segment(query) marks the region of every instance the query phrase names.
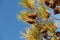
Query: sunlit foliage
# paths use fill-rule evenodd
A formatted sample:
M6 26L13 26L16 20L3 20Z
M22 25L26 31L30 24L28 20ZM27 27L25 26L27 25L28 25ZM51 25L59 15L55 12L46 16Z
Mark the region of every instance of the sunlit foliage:
M57 40L57 37L55 33L55 30L57 29L56 26L54 25L54 18L53 17L49 19L50 16L50 13L48 12L48 8L50 7L50 8L54 9L53 6L51 6L51 4L49 4L50 6L46 6L45 3L47 0L20 0L19 3L21 6L26 9L20 12L20 13L18 14L18 18L19 20L23 20L25 22L31 24L31 27L29 27L26 31L26 33L21 32L22 35L24 35L24 36L27 40L43 40L46 39L46 40ZM49 2L52 1L54 2L53 0L49 0ZM56 12L56 14L59 14ZM48 38L48 36L51 38ZM54 5L52 4L52 5ZM50 36L49 35L50 35Z

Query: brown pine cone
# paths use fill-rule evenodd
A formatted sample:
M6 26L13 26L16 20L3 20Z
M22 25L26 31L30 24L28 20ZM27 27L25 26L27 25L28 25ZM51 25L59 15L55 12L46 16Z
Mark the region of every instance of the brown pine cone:
M49 0L51 1L44 0L44 2L48 7L52 8L52 9L56 7L56 1L54 0Z
M50 3L46 0L44 0L44 2L48 7Z
M56 4L50 4L49 7L53 9L54 8L56 7Z
M39 31L42 33L46 33L47 32L47 28L44 28Z
M49 3L50 3L49 7L52 8L52 9L56 7L56 1L52 0L50 0Z
M54 9L54 14L59 14L59 8L57 7L55 8Z
M56 32L56 36L60 36L60 32Z
M33 13L35 14L28 14L28 18L29 17L33 19L35 19L37 16L37 14Z
M59 40L60 40L60 38L56 39Z
M25 21L31 24L35 23L33 19L28 19Z
M60 6L60 0L54 0L57 2L55 2L57 6Z
M49 2L50 4L54 4L54 0L50 0Z

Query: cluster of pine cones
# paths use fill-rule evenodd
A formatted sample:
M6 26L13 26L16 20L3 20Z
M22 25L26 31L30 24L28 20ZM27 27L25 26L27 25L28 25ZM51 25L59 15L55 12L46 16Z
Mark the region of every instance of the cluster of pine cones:
M46 5L47 6L50 8L52 8L54 10L54 14L59 14L60 12L60 8L56 7L59 6L60 6L60 0L48 0L50 1L44 0L44 2ZM31 24L35 23L34 19L37 17L37 14L35 13L31 14L28 14L29 19L25 21ZM41 30L41 33L46 33L47 32L47 28L45 28ZM60 36L60 32L55 32L56 36L60 37L58 36ZM49 17L49 15L50 15L47 11L48 15L47 17ZM47 37L47 35L44 36ZM59 40L60 40L60 38L58 39Z
M59 14L60 12L60 8L57 7L60 6L60 0L48 0L50 1L44 0L44 2L46 5L47 6L50 8L52 8L54 10L54 14ZM31 14L30 14L27 16L31 19L25 21L29 22L27 23L33 24L35 22L33 21L37 16L37 14L35 13ZM46 12L47 16L46 14L46 17L49 18L50 14L51 13Z
M60 6L60 0L48 0L50 1L44 0L44 2L46 5L54 10L54 14L59 14L60 12L60 8L57 7Z
M29 19L27 20L26 21L31 24L35 23L34 20L37 16L37 14L35 13L31 14L28 14ZM47 37L46 31L47 33L47 28L43 28L41 31L41 33L45 33L46 35L44 35L44 39L45 38ZM60 37L60 32L55 32L56 36L59 37ZM60 38L57 39L60 40Z

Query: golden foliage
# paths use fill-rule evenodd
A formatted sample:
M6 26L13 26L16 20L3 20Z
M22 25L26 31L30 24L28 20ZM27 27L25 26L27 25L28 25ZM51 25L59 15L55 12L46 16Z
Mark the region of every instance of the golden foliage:
M24 11L22 13L21 11L18 15L18 19L24 20L24 21L28 19L28 12Z
M57 40L57 38L55 34L53 34L51 40Z
M48 14L47 14L47 7L44 6L44 5L38 5L37 10L34 9L33 12L23 11L18 14L18 19L24 20L23 21L26 21L27 19L31 19L28 16L29 13L36 13L37 14L37 17L35 19L33 19L35 23L31 25L33 25L26 30L26 33L23 33L21 32L27 40L41 40L41 37L39 36L41 34L41 31L43 28L47 28L47 32L46 33L49 34L49 33L54 33L54 31L56 30L56 26L54 25L54 22L52 21L53 23L50 22L50 21L47 21L47 20L49 20L49 17L47 17ZM33 9L36 1L36 0L21 0L19 3L22 6L27 8ZM56 35L55 34L52 35L51 40L56 40ZM42 23L39 23L39 21L37 21L37 18L41 19L42 21L41 21ZM43 0L38 0L40 3L43 4ZM32 11L32 10L31 10ZM50 15L49 15L50 16ZM32 19L32 18L31 18ZM51 19L52 20L52 19ZM53 20L54 20L54 19ZM47 21L47 22L46 21Z
M29 8L33 9L34 8L35 0L21 0L19 3L22 7Z

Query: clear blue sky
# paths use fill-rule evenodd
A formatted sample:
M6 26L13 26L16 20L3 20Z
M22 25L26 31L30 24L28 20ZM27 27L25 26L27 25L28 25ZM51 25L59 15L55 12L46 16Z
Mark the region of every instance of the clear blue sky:
M25 40L23 39L18 38L21 36L19 33L20 30L24 32L25 28L29 25L23 23L22 21L18 21L16 15L17 17L18 12L23 9L18 5L18 1L20 0L0 0L0 40Z
M0 0L0 40L23 40L19 38L21 35L19 34L19 32L21 30L23 31L23 30L25 27L24 26L27 26L20 21L17 20L17 17L16 17L18 13L20 10L22 10L18 4L18 2L19 0ZM24 26L23 25L24 25ZM23 28L22 27L23 27Z

